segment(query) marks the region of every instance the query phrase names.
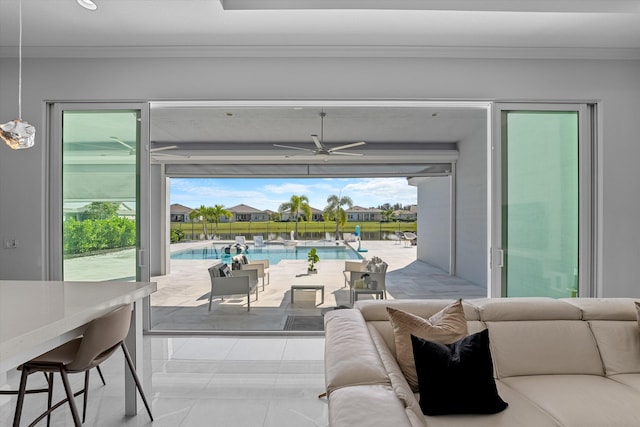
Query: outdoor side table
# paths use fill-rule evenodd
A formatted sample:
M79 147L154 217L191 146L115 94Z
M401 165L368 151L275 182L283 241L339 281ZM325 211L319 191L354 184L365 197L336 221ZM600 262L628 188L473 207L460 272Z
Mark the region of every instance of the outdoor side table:
M316 290L314 291L320 290L321 292L321 304L325 303L324 302L324 285L316 284L295 284L291 286L291 303L293 306L294 302L294 291L297 290Z
M360 294L364 294L373 295L375 299L383 299L384 297L384 290L373 289L363 288L354 288L353 290L352 288L353 294L353 300L356 301L358 300L358 295Z

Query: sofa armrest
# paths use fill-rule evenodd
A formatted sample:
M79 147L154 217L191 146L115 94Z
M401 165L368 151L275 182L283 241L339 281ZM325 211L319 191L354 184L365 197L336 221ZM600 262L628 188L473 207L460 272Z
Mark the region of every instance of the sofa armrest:
M368 331L366 324L359 310L349 309L330 311L325 316L325 378L326 390L329 395L335 390L346 386L378 384L390 385L390 380L381 359Z
M426 427L423 416L406 409L389 386L379 385L363 385L361 386L346 387L335 391L329 398L329 426L334 427L375 426L410 427Z

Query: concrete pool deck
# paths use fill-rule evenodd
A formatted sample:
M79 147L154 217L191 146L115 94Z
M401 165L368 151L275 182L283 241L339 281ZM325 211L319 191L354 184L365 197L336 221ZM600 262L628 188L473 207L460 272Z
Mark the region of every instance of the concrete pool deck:
M323 310L349 304L349 289L343 285L344 260L322 260L316 265L318 275L299 278L295 276L306 273L307 260L285 260L271 265L269 282L263 292L261 284L257 302L251 299L251 312L246 310L246 297L229 297L222 301L218 298L214 299L211 312L208 311L208 294L210 290L210 281L207 268L213 264L214 260L171 260L170 274L151 278L158 283L158 291L151 296L152 329L172 331L200 331L233 332L244 331L265 332L269 331L282 333L289 316L320 316ZM486 288L448 274L440 269L416 260L416 247L403 245L393 241L363 241L360 246L368 251L361 254L367 258L378 256L389 264L386 277L387 299L425 298L440 298L445 299L486 297ZM291 285L309 283L324 285L325 299L320 305L320 293L313 290L296 290L295 304L291 304ZM171 245L171 251L210 245L211 241L200 241L175 244ZM373 298L365 294L360 299Z

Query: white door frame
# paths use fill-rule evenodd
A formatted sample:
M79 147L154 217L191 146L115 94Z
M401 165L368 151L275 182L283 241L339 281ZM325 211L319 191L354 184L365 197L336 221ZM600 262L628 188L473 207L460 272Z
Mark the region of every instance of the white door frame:
M598 203L596 182L598 181L597 170L598 159L595 126L596 103L538 103L532 102L524 103L504 103L496 102L493 107L493 135L489 149L491 166L489 176L491 180L490 187L490 239L489 258L490 284L488 288L490 297L503 297L505 290L502 281L503 254L502 249L502 177L503 111L578 111L579 177L579 201L578 292L579 296L586 297L597 296L596 282L599 260L597 248L597 209Z

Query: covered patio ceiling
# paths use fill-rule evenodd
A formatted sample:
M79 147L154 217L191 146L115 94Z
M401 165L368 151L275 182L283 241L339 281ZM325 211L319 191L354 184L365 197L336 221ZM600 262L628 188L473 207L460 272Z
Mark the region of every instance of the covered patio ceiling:
M385 176L384 165L421 165L404 171L397 167L390 168L402 174L423 170L425 164L447 164L457 159L459 142L473 135L486 135L488 103L371 101L367 102L305 102L279 101L245 102L151 102L150 137L153 163L166 164L168 174L200 176L207 175L211 168L205 165L215 165L218 173L227 174L219 165L277 165L282 173L294 175L308 175L309 164L322 173L341 175L340 170L362 173L368 164ZM343 151L362 156L319 155L299 150L275 147L274 143L311 150L315 147L311 134L321 136L324 144L329 148L362 141L367 143ZM323 126L320 112L326 113Z

